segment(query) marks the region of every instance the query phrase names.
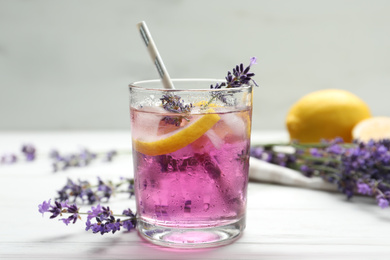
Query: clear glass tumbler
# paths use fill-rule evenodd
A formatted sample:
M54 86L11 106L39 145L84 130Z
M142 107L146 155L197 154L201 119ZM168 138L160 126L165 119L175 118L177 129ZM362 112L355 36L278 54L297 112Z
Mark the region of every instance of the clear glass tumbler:
M224 81L208 79L173 79L174 89L164 90L160 80L141 81L130 84L130 107L136 201L137 205L137 229L142 236L153 243L167 247L198 248L216 246L229 243L240 236L245 227L251 123L252 105L252 86L248 85L237 88L210 89L210 85L215 85Z

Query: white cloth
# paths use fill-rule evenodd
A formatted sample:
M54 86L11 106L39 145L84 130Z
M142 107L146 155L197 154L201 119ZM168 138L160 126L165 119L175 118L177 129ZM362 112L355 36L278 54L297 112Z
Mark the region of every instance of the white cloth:
M297 171L287 168L276 165L251 157L250 162L249 176L251 180L277 184L293 186L305 188L332 191L336 191L337 187L333 184L326 182L319 177L307 177Z

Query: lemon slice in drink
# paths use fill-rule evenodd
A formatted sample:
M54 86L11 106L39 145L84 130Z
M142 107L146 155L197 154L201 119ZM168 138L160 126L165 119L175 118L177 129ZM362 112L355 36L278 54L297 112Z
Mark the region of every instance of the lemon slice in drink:
M216 114L212 114L212 109L207 110L209 113L195 119L192 119L190 123L183 127L179 129L163 135L159 136L159 140L144 140L140 138L133 140L134 148L137 151L146 155L154 156L171 153L185 147L198 139L216 124L220 120L220 116Z

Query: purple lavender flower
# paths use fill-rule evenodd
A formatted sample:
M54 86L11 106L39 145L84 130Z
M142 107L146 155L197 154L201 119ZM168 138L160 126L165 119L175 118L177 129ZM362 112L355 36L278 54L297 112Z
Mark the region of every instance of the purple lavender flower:
M97 154L92 152L85 148L80 150L80 152L66 155L61 154L58 150L52 150L49 155L49 156L52 160L53 171L55 172L59 171L63 171L69 168L74 167L84 167L89 166L91 162L97 158ZM110 155L112 160L113 153Z
M85 190L89 185L89 183L85 181L83 183L77 184L70 179L68 177L66 185L60 190L58 191L59 197L55 199L62 201L65 201L71 198L71 195L74 199L73 198L74 203L79 196L82 200L83 198L83 194L86 192L82 190ZM83 184L84 184L84 186L80 185Z
M134 179L129 178L125 178L121 177L121 179L123 182L124 183L128 183L127 189L123 192L128 193L129 193L130 196L128 197L130 198L135 195L134 190Z
M56 201L55 200L54 205L50 205L50 209L47 211L52 213L53 214L49 217L52 219L52 218L56 218L57 216L62 215L62 206L60 202Z
M211 85L209 89L215 89L217 90L223 87L228 88L238 88L244 85L248 85L251 81L255 86L259 85L251 78L256 75L253 73L249 73L250 67L256 64L256 59L257 58L253 57L250 59L250 63L245 69L243 64L238 65L232 70L233 72L228 71L226 78L225 76L226 82L216 83L216 85ZM221 101L225 104L229 106L235 105L236 101L235 99L231 97L235 91L233 90L228 92L224 91L223 92L219 91L213 91L211 94L212 99L217 99Z
M72 214L67 218L63 218L59 220L63 221L67 226L70 222L74 223L80 218L79 214L79 210L76 204L69 205L67 201L66 202L62 202L54 201L54 204L51 204L51 200L47 201L45 201L41 204L38 205L38 209L41 214L44 215L44 213L49 212L53 214L49 218L52 219L62 215L63 213L67 213Z
M99 204L95 207L91 207L91 211L88 211L88 217L86 218L91 219L99 216L99 214L103 213L103 210L100 204Z
M109 207L101 207L100 209L95 211L94 215L98 213L96 217L96 224L91 222L92 217L88 217L86 224L86 230L92 230L93 233L99 233L103 234L111 232L114 233L120 230L122 226L129 231L135 227L136 220L135 216L130 209L123 211L123 215L130 217L130 218L123 221L122 222L119 218L115 218L112 212Z
M313 170L308 166L304 164L302 165L301 165L299 169L305 176L310 177L313 175Z
M380 145L377 149L377 152L382 155L383 154L387 153L388 151L388 150L384 145Z
M356 183L358 193L362 194L363 195L371 195L372 193L372 188L367 184L363 182L357 182L357 185Z
M256 64L257 64L257 58L255 57L251 57L250 60L250 65L248 66L252 66Z
M227 76L226 77L227 84L226 88L235 88L240 87L240 86L249 84L252 81L255 86L259 85L251 78L256 75L253 73L249 73L249 71L252 65L256 64L257 59L253 56L250 60L250 64L244 69L244 67L242 63L234 68L233 67L233 72L229 71Z
M168 94L164 94L162 98L160 99L162 102L163 108L168 111L170 112L177 113L188 113L191 111L192 105L193 104L185 104L183 100L182 100L180 96L175 95L171 93L166 93Z
M12 164L16 163L18 158L17 157L15 154L4 154L1 156L0 163L1 164Z
M165 116L162 120L167 124L175 125L176 126L180 126L182 122L183 118L182 116L174 116L176 117L169 116Z
M64 224L69 225L67 224L71 223L72 220L69 218L63 218L58 220L62 221Z
M60 158L60 154L58 150L54 149L50 151L49 154L49 158L55 159L59 159Z
M66 204L62 204L63 207L68 208L63 212L70 213L72 214L67 218L65 218L59 219L62 221L67 225L72 222L74 224L78 219L82 219L81 218L79 215L79 210L75 204L69 205L68 206L66 202Z
M105 199L109 200L113 192L113 191L112 187L104 182L98 177L98 191L100 191L104 194L100 197L103 198L107 198Z
M38 205L39 212L42 213L42 217L43 216L45 212L49 212L51 199L48 200L50 201L43 201L43 203Z
M130 230L135 228L136 224L135 226L135 220L130 219L128 220L123 221L123 225L124 229L126 229L127 231L131 231Z
M129 193L131 198L134 193L134 180L129 178L121 178L121 181L117 184L115 184L111 181L104 181L98 177L98 183L95 185L93 185L89 182L85 180L79 180L76 182L70 179L68 179L64 187L57 191L58 195L57 200L61 201L72 200L73 202L80 201L83 203L93 204L104 200L108 202L111 197L114 193ZM125 186L127 187L124 189L119 189Z
M296 164L296 156L293 154L281 153L277 153L268 147L267 148L259 146L260 147L251 147L250 152L250 156L270 163L286 167L291 167Z
M311 148L310 150L310 154L315 157L322 157L322 155L319 150L318 148Z
M287 156L287 155L282 153L278 153L276 156L276 158L275 158L278 165L282 166L286 166Z
M93 233L97 233L104 234L109 232L114 233L120 230L122 226L125 230L129 231L136 227L136 216L130 209L124 210L122 216L127 217L126 219L122 220L120 218L116 218L112 211L111 211L109 207L100 206L100 204L93 208L85 214L89 215L87 217L86 226L85 230L92 230ZM68 202L64 202L54 201L54 204L50 204L51 200L45 201L41 204L38 205L39 212L43 214L47 212L53 213L50 217L51 219L68 214L68 217L58 219L67 225L71 223L74 224L77 220L81 219L79 209L76 204L68 204ZM91 222L94 218L96 222Z
M226 83L224 82L220 83L216 83L215 87L214 85L210 85L210 89L221 89L221 88L226 86Z
M114 150L110 150L112 151L108 151L105 155L104 161L111 162L113 160L114 156L118 155L116 154L118 153Z
M263 147L259 146L260 147L251 147L250 150L250 155L253 157L260 159L265 150Z
M127 209L123 211L122 214L130 218L124 221L123 222L123 226L126 230L130 231L132 229L136 227L136 216L132 211L131 209Z
M79 179L78 183L73 182L71 179L68 179L66 184L62 189L58 191L59 196L57 199L61 201L67 200L71 198L73 198L73 202L76 202L77 199L80 198L82 202L87 201L91 204L92 204L97 201L97 199L93 191L92 191L90 183L87 181L80 181Z
M33 161L35 159L36 155L36 150L34 146L30 144L27 144L23 145L21 150L23 154L24 154L27 161Z
M301 165L300 168L300 170L304 173L308 172L310 169L307 165Z
M257 61L255 57L250 58L250 63L245 69L242 63L233 68L233 73L229 71L227 76L225 78L227 82L216 83L216 85L211 85L209 89L215 89L216 91L211 91L211 99L203 108L207 107L214 99L219 99L225 104L231 106L236 104L236 100L232 96L235 90L225 91L219 91L222 87L229 88L236 88L253 83L256 87L258 84L251 78L256 74L248 72L250 69ZM180 116L168 116L163 118L164 123L180 126L183 119L189 121L189 116L192 108L192 104L185 104L181 97L168 92L161 99L163 108L169 112L181 114Z
M89 151L88 149L84 148L80 151L80 152L77 159L78 159L77 166L79 166L80 167L89 165L92 160L94 160L97 156L96 154Z
M67 200L73 198L73 202L76 202L78 198L83 202L88 201L89 204L92 204L98 200L95 194L91 189L91 185L88 181L84 181L78 180L78 183L76 183L70 179L68 179L66 185L59 191L58 192L59 196L57 199L61 201Z
M377 200L378 206L379 206L383 209L389 207L389 200L384 197L381 195L380 194L377 198Z
M168 93L163 95L163 97L159 99L162 101L162 105L164 109L170 112L175 113L182 114L179 116L167 116L162 119L168 124L172 124L177 126L181 126L180 125L183 119L187 120L188 122L190 115L190 113L192 109L192 104L185 104L181 97L173 94L172 93Z
M308 177L315 176L320 176L326 181L335 184L341 192L345 194L348 199L352 198L356 194L366 195L376 197L379 206L384 208L389 206L390 196L390 139L386 139L378 141L343 143L342 138L338 138L328 141L323 141L319 144L309 145L302 145L298 143L293 143L292 146L296 148L296 152L292 154L283 153L283 156L273 150L272 144L261 148L257 147L251 148L251 156L276 164L298 170ZM285 163L284 159L290 156L289 161ZM270 154L270 156L265 155Z

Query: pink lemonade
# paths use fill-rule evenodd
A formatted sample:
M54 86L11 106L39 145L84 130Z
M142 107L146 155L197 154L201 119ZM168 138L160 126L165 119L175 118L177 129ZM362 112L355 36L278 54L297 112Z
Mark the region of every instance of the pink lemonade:
M188 121L183 119L179 126L168 124L166 118L173 118L175 114L154 108L143 107L139 109L131 108L131 126L133 142L133 158L135 173L135 188L137 203L137 212L139 220L157 226L191 229L207 228L225 225L241 220L245 224L246 198L248 177L251 115L251 107L236 111L214 109L218 112L192 113ZM179 136L171 141L177 142L177 151L174 147L167 153L163 153L164 147L160 148L162 154L152 155L141 153L135 144L136 140L145 140L154 139L156 148L160 140L171 136L177 132ZM209 125L200 136L191 137L193 132L199 132L200 125L195 125L198 119L211 114L218 119ZM180 136L180 130L188 127L189 134ZM185 138L196 139L190 142Z
M227 244L238 238L245 228L245 216L246 212L252 106L253 86L245 83L228 88L220 88L226 80L204 79L173 79L174 89L162 89L161 80L151 80L135 82L130 85L130 108L136 205L137 203L137 228L139 235L155 244L178 248L202 248ZM242 66L235 69L247 74L248 68L243 70ZM242 76L242 80L248 80L248 76Z

